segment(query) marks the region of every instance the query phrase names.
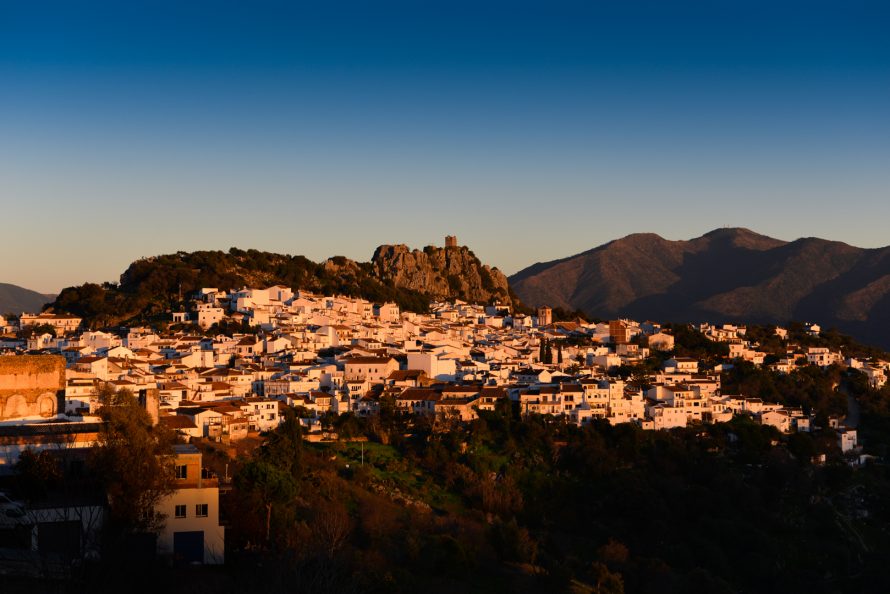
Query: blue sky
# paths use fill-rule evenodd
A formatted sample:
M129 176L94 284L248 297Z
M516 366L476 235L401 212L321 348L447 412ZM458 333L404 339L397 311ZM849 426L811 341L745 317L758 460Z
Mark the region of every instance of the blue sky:
M86 281L114 281L130 261L142 256L194 249L252 248L302 254L317 260L339 254L366 261L379 243L440 244L452 232L487 262L510 273L538 261L564 257L632 232L652 231L673 239L687 239L721 226L743 226L784 239L817 235L867 247L890 245L890 6L883 2L432 2L40 2L0 3L0 218L7 255L0 259L0 280L47 292Z

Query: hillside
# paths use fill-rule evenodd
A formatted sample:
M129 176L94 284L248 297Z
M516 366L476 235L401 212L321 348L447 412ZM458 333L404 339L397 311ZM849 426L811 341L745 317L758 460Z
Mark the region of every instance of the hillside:
M532 306L544 304L583 311L602 318L622 316L669 321L740 321L754 323L785 323L791 320L814 320L827 327L833 326L863 341L890 347L890 339L884 331L890 321L890 248L866 249L815 238L805 238L787 243L743 229L720 229L689 241L670 241L653 234L634 234L571 257L526 268L509 278L512 287L525 304Z
M51 302L56 296L52 295L43 294L11 284L4 283L0 283L0 315L7 313L13 313L17 315L23 312L39 312L45 304Z
M132 263L122 275L118 284L88 284L64 289L46 309L82 316L90 327L112 326L133 320L162 319L171 309L180 307L189 294L202 287L236 288L280 285L327 294L339 294L367 299L375 302L394 301L405 311L426 311L430 298L444 298L486 303L496 300L510 302L511 298L506 278L499 270L483 265L467 247L440 248L429 246L422 251L411 251L404 245L384 245L377 249L371 262L356 262L340 255L318 264L304 257L233 248L227 252L217 251L180 252L141 259Z

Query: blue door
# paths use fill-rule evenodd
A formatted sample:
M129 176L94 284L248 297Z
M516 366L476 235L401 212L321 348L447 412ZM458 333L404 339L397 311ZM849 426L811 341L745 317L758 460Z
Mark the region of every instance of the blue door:
M181 563L204 563L204 531L189 531L187 532L175 532L173 536L174 560Z

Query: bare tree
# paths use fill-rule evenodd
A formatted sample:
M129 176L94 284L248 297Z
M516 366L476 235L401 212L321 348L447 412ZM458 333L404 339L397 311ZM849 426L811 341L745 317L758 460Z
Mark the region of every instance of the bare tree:
M313 534L318 543L320 549L324 551L328 559L333 559L336 554L346 543L351 531L351 520L344 505L334 502L325 502L318 507L312 525Z

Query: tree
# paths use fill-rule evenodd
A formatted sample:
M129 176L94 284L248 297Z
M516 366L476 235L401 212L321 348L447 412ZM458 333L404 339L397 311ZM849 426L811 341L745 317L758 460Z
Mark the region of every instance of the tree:
M274 464L262 459L256 459L245 464L235 478L235 487L249 499L253 500L265 509L265 538L267 543L270 542L273 508L277 504L283 504L292 500L297 491L297 486L293 477L287 472Z
M538 544L531 536L527 529L518 525L514 517L507 522L496 520L491 526L489 536L498 555L502 560L526 563L534 563L538 554Z
M623 594L624 590L624 584L621 574L611 572L607 566L603 563L595 561L591 563L590 568L593 584L593 592L597 594Z
M328 559L333 559L336 554L345 544L351 531L351 521L347 510L341 502L337 501L323 502L316 507L312 525L312 532L320 549L324 552Z
M271 434L256 458L246 463L235 477L235 486L247 501L265 510L265 539L267 543L271 540L272 517L275 505L287 503L295 497L298 491L298 482L302 473L302 460L303 452L302 427L295 411L290 409L286 411L284 420L277 430Z
M15 466L16 474L16 483L17 489L26 500L33 501L40 499L52 488L58 485L62 478L62 473L57 462L49 451L35 452L32 448L27 448L21 454Z
M47 324L40 324L38 325L32 325L26 326L19 331L19 336L26 339L45 334L49 334L56 337L56 330L54 326Z
M549 340L545 339L542 339L540 349L540 362L547 364L553 364L553 356L552 347Z
M302 460L303 450L302 427L296 413L291 409L286 409L284 420L276 431L271 435L261 451L261 459L271 464L277 468L287 473L294 479L298 479L302 471Z
M649 376L644 369L634 368L629 377L628 384L634 387L645 391L651 387L651 381Z
M108 494L112 520L122 533L156 532L163 524L164 518L156 511L159 501L174 491L173 436L161 426L152 426L152 419L130 391L125 389L116 392L107 386L98 394L102 407L99 412L104 424L99 436L99 444L91 456L90 465L105 487Z

